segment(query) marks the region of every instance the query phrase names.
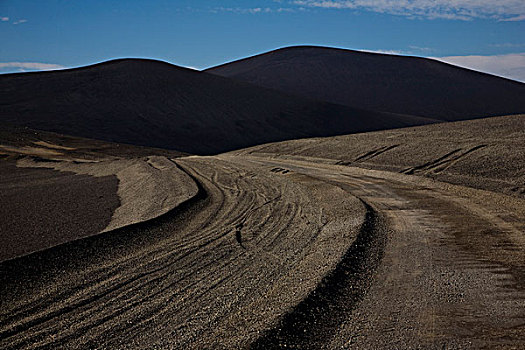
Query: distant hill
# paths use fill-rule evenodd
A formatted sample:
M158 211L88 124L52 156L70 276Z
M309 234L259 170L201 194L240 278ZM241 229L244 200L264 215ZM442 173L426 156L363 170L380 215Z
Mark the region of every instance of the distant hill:
M335 135L429 123L433 120L401 115L371 112L295 96L205 73L179 67L159 61L136 59L125 59L112 61L81 68L59 71L0 75L0 122L7 122L42 130L115 142L172 149L195 154L211 154L269 142L306 137Z
M302 96L353 107L379 111L423 116L448 121L470 119L479 117L525 113L525 84L518 82L446 64L431 59L381 54L331 48L304 46L284 48L211 68L207 72Z

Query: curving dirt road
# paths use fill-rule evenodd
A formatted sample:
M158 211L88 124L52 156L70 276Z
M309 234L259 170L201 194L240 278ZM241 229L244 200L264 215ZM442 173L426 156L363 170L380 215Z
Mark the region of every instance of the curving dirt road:
M525 262L524 255L525 231L524 202L519 200L507 202L505 197L482 191L448 185L419 178L384 172L292 161L285 165L280 160L279 165L291 171L302 173L336 184L369 204L386 218L388 238L383 250L381 262L369 283L370 287L358 303L347 306L346 318L327 331L321 324L313 328L323 330L308 337L297 337L298 329L292 332L272 331L257 343L262 348L289 342L289 347L310 348L402 349L413 348L437 349L448 348L520 348L525 346ZM331 301L341 309L354 302L345 295L335 295L342 300ZM253 158L259 163L274 166L275 162Z
M63 245L1 264L0 348L270 348L519 348L525 346L525 223L524 202L520 199L401 174L309 162L225 155L214 157L191 157L175 160L200 186L199 195L159 218Z

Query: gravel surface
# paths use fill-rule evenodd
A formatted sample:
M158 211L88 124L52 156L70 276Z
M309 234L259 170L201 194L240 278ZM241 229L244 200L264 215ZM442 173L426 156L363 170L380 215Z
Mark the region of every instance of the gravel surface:
M94 177L86 175L77 175L72 172L60 172L55 170L18 168L13 161L0 160L0 218L0 261L12 258L35 251L51 247L57 244L99 233L110 223L114 210L121 204L117 195L118 179L114 176Z
M233 152L235 154L260 154L264 157L276 157L284 159L300 159L372 169L377 169L428 177L447 182L503 193L525 199L525 120L525 115L516 115L490 118L401 129L325 138L305 139L263 145Z
M197 191L196 184L166 156L179 157L181 153L164 150L117 144L57 134L8 125L0 125L0 164L1 168L0 197L3 201L0 229L2 242L0 261L48 248L56 245L154 218L166 213L195 195Z
M151 221L59 246L2 265L0 328L0 347L12 348L62 347L67 348L304 348L311 349L328 348L521 348L525 343L525 286L523 258L525 222L522 199L434 181L423 177L339 165L248 156L223 155L216 157L189 157L176 161L201 186L198 195L169 213Z

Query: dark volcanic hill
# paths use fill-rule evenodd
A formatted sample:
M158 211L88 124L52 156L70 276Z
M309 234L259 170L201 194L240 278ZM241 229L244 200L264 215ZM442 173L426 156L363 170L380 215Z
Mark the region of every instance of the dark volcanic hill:
M77 69L49 72L10 74L0 76L0 121L53 132L123 143L172 149L197 154L210 154L268 142L304 137L336 135L364 131L394 128L431 122L430 120L414 117L365 111L294 96L245 83L152 60L126 59L112 61Z
M449 121L508 114L517 114L525 112L525 84L423 58L389 55L330 48L303 46L280 49L252 57L208 69L207 72L311 98L364 109L423 116Z

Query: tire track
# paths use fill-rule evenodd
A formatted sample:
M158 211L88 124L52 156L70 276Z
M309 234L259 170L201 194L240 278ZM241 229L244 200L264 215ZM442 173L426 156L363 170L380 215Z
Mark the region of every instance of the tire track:
M265 306L265 291L276 286L271 281L286 281L292 276L310 276L324 270L297 270L316 250L338 251L318 238L336 234L315 223L320 211L305 186L289 176L261 172L259 168L247 167L214 159L199 158L177 161L178 165L199 183L199 196L191 203L152 221L57 247L1 265L2 289L0 319L0 348L62 348L124 347L183 347L198 348L213 341L207 334L211 326L222 332L232 322L247 321L246 317L239 314L232 318L232 310L251 312L250 305ZM276 309L273 305L262 324L255 318L247 331L266 325L283 312L279 309L291 305L298 297L294 296ZM247 341L251 335L247 333L230 340L238 345ZM240 231L242 248L236 238L236 228ZM308 290L310 283L299 286L301 290ZM174 329L179 329L181 333L173 336ZM346 241L352 240L352 234L347 234Z
M373 274L380 262L387 237L387 230L385 222L381 215L368 204L362 201L367 210L365 220L355 241L336 266L305 299L290 312L284 316L274 328L268 331L250 346L251 349L277 349L286 348L319 349L325 345L351 313L355 306L362 298L370 286Z
M353 163L361 162L365 162L382 154L388 151L396 148L400 146L399 144L394 144L396 145L385 146L375 149L365 153L358 156L352 161L345 161L341 160L336 162L335 164L338 165L345 165L347 166L352 164Z
M408 168L399 172L401 173L409 175L420 173L427 173L432 172L437 174L445 170L452 165L461 159L469 154L485 147L488 145L478 145L467 150L461 153L462 149L457 149L448 153L443 156L431 161L418 166Z
M327 349L341 348L346 349L417 348L433 349L454 348L522 348L525 343L525 287L523 253L525 246L522 227L524 218L523 213L515 210L514 204L502 206L502 198L485 192L392 173L288 160L268 160L253 157L252 161L269 166L280 166L342 186L372 205L386 217L390 228L382 260L366 293L362 293L362 298L345 312L341 312L342 307L333 310L324 306L322 301L301 304L301 314L295 310L253 344L254 348L277 348L281 347ZM337 305L338 301L335 297L325 302ZM294 329L308 331L294 333ZM354 288L363 288L357 282ZM334 320L326 315L334 315Z

